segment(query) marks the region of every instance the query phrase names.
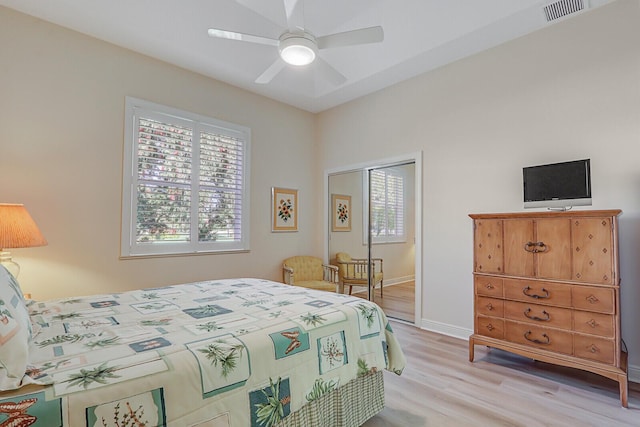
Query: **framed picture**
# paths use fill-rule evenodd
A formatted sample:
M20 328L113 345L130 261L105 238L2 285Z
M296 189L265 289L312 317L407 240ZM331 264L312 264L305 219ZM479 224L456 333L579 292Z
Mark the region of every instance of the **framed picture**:
M298 231L298 225L297 221L298 213L298 190L272 187L272 232L277 232Z
M351 231L351 218L352 214L351 209L351 196L345 195L332 194L332 231L336 232L345 231Z

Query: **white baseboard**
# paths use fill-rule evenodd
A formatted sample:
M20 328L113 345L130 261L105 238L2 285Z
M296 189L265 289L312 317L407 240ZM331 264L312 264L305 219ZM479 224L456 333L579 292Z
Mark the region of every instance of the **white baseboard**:
M414 275L409 275L411 276L407 276L390 279L384 279L384 287L388 286L407 282L416 280Z
M473 330L438 322L422 319L420 327L426 330L457 338L463 339L468 341L470 335L473 334ZM640 366L636 366L630 365L628 368L628 378L630 382L640 383Z
M386 287L400 284L412 281L416 278L412 275L413 276L407 276L398 278L390 279L384 279L383 285L384 285L385 289ZM366 293L367 289L360 287L355 287L355 288L352 293L354 294L361 293ZM360 289L356 291L355 289Z
M470 335L473 334L473 330L468 329L439 322L422 319L421 328L429 331L438 333L456 338L459 338L464 340L468 340Z
M628 368L628 377L629 381L637 383L640 383L640 366L631 366L631 364Z

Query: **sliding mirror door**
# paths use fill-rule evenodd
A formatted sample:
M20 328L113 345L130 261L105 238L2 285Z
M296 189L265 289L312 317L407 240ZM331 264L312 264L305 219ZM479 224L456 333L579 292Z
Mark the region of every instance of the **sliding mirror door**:
M328 187L329 199L329 261L340 268L340 277L345 285L345 292L374 301L381 306L388 316L413 323L415 319L415 198L415 162L408 162L391 166L368 168L329 175ZM369 287L367 281L370 277L375 286Z
M407 163L369 169L367 172L365 210L369 208L364 217L370 232L369 236L372 279L375 282L373 300L380 305L388 316L413 323L415 314L415 200L414 195L415 163Z

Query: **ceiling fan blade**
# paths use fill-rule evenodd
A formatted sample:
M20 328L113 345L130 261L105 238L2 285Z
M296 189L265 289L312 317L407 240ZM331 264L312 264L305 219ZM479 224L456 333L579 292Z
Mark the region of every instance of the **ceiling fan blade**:
M321 75L331 83L338 87L343 84L348 80L345 76L337 70L326 61L320 57L316 57L316 63L312 65L316 66Z
M331 48L361 44L375 43L383 41L384 37L384 33L382 27L378 26L337 33L316 38L317 44L319 49Z
M261 44L273 46L278 46L279 42L277 39L274 39L258 36L248 34L229 31L220 29L211 28L207 30L210 37L227 39L232 40L244 41Z
M298 0L284 0L284 5L286 17L286 21L290 32L297 32L304 31L304 17L303 2Z
M255 83L260 84L266 84L270 82L286 65L284 61L280 58L279 58L264 71L255 81Z

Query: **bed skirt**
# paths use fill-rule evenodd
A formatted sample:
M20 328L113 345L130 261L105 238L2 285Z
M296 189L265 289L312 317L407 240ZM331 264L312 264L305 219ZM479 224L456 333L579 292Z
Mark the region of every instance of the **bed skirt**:
M305 405L297 411L284 418L277 426L282 427L306 427L310 426L327 427L359 427L367 420L379 413L384 407L384 394L383 371L377 371L352 380L343 386Z

